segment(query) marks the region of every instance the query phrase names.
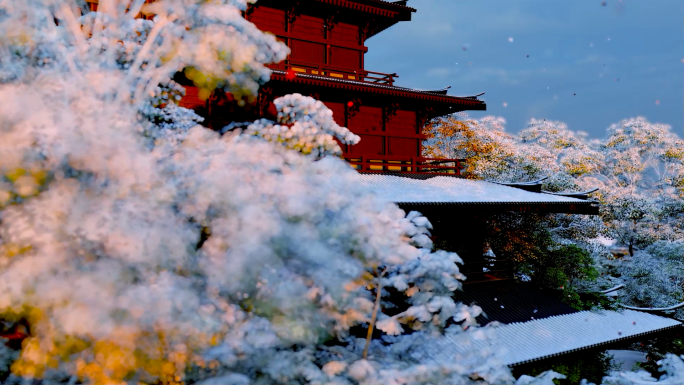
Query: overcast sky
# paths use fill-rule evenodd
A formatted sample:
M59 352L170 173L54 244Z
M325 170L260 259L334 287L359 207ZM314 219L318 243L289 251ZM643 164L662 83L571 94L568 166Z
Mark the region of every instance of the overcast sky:
M368 40L369 51L365 60L367 70L399 74L397 85L421 89L437 89L451 85L450 95L472 95L485 92L486 112L468 112L471 117L490 115L503 116L507 121L507 132L519 132L531 117L565 121L571 129L586 131L593 137L603 137L608 126L628 117L645 116L649 121L669 124L682 137L684 130L684 0L607 0L605 6L597 0L411 0L408 5L417 9L412 21L400 23Z

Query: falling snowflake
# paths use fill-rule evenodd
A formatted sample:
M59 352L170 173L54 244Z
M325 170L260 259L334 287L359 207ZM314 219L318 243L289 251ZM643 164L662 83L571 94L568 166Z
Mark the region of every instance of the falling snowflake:
M514 40L513 37L509 37L508 40L511 44Z
M503 105L505 107L507 107L507 102L504 102Z

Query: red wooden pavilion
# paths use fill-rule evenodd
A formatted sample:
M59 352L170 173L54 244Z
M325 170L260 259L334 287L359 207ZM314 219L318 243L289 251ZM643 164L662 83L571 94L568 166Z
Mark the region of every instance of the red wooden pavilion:
M255 102L241 106L228 93L216 91L209 100L201 100L195 87L186 81L186 95L181 101L181 106L192 108L206 119L205 124L219 130L231 122L246 121L275 116L274 98L295 93L314 97L331 109L336 122L362 138L356 146L343 145L344 158L366 177L365 181L375 193L391 191L414 192L409 199L401 194L388 197L407 210L420 210L438 226L433 235L442 238L447 237L460 244L459 254L482 273L485 217L492 213L515 212L595 214L599 211L594 203L574 196L559 197L541 193L541 183L527 183L497 186L483 181L439 181L460 176L463 160L426 158L422 156L423 128L430 119L466 110L486 110L485 102L477 98L481 95L459 97L448 95L449 88L429 91L411 89L395 85L398 74L369 71L365 67L366 43L368 39L401 21L409 21L416 10L407 6L406 1L358 0L260 0L245 11L243 16L262 30L273 34L292 50L285 62L273 64L271 80L261 88ZM440 200L434 197L440 191L482 191L480 195L467 197L442 194ZM510 263L500 275L494 278L510 276ZM406 180L423 179L422 186Z
M347 127L363 139L358 145L344 147L344 157L361 171L448 172L458 174L461 166L458 160L445 161L422 157L422 130L427 121L435 117L466 110L486 110L486 104L475 96L457 97L448 95L446 90L424 91L395 86L398 74L369 71L364 66L364 57L368 50L365 44L369 38L401 21L409 21L415 9L405 6L406 1L355 0L261 0L245 12L245 17L262 30L272 33L291 48L291 54L285 61L271 66L273 71L270 82L261 88L256 103L239 108L230 95L218 94L206 102L198 98L196 89L187 86L187 95L181 102L182 106L192 108L205 117L210 127L220 128L232 121L246 121L275 114L274 98L288 94L297 93L318 99L333 111L333 116L338 124Z

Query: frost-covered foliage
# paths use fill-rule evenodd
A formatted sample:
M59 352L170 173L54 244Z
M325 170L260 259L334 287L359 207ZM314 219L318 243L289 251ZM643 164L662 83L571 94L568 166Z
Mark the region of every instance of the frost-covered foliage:
M477 120L467 119L467 114L435 119L426 127L425 132L428 137L424 144L424 151L427 156L447 158L467 158L465 176L504 182L517 182L530 180L538 177L548 170L544 166L556 168L553 160L553 156L550 152L537 147L519 145L520 139L504 131L505 122L503 118L490 116Z
M248 126L246 132L264 139L281 143L286 147L315 157L327 155L341 155L342 151L335 139L338 138L347 144L355 144L359 142L360 138L335 122L332 116L332 112L321 102L310 97L306 97L299 94L292 94L276 99L274 103L278 112L277 117L279 125L264 119L253 123Z
M198 126L199 116L174 104L183 91L170 78L180 70L205 90L220 89L248 99L270 75L264 64L285 58L288 48L260 31L240 16L246 1L161 0L145 6L144 1L101 0L97 12L80 16L79 2L63 0L0 0L0 317L7 322L29 324L19 353L0 350L0 365L11 365L10 383L41 377L45 384L86 382L96 384L148 383L261 384L290 383L340 384L513 383L508 369L493 358L496 352L473 351L450 362L430 362L425 352L429 338L487 331L473 324L481 310L454 303L449 293L460 288L459 258L453 253L431 252L430 223L418 213L405 213L393 204L376 199L359 184L357 173L341 160L327 155L340 152L334 138L352 144L359 138L335 124L328 109L311 99L293 95L276 100L280 123L262 121L223 134ZM385 337L370 341L353 334L353 328L371 329L374 315ZM150 21L134 18L140 11L154 17ZM395 316L383 314L394 305Z
M625 295L623 301L637 307L651 307L664 308L672 306L684 300L684 242L680 241L676 242L659 241L644 249L636 252L631 263L626 263L619 265L618 270L622 275L622 279L625 284ZM684 312L681 308L673 314L678 318L684 318Z
M670 306L683 301L679 268L684 258L679 246L684 236L684 142L674 134L669 126L651 123L643 118L627 119L610 126L604 139L590 141L583 132L574 132L561 122L534 119L517 135L505 134L501 118L489 117L476 121L459 116L452 116L436 122L428 129L432 136L426 143L426 149L432 156L455 157L469 157L467 172L472 176L491 180L522 181L548 176L542 187L549 191L583 191L598 187L598 191L592 196L600 202L600 216L595 218L586 216L554 215L543 218L543 225L550 231L556 244L577 244L591 251L602 265L598 268L605 273L597 282L604 289L619 283L627 284L625 303L640 306ZM591 240L600 234L615 240L629 250L633 258L618 262L606 261L605 256L610 254L606 248ZM515 250L524 250L527 243L539 249L539 241L515 243L516 236L509 236L505 244L515 246ZM515 221L508 220L505 226L497 226L513 234L519 234ZM598 289L597 284L585 283L584 289ZM494 220L489 223L495 227L498 221ZM612 277L613 272L623 277Z
M633 247L644 247L657 240L675 240L684 238L684 225L682 214L684 210L684 142L674 134L669 126L650 123L641 117L623 121L610 127L607 139L602 143L601 150L605 155L606 162L597 181L605 191L602 197L609 209L609 224L610 234L621 243Z
M666 357L658 362L664 374L658 378L653 378L647 371L629 372L624 373L614 372L603 378L602 385L649 385L653 384L672 385L684 383L684 361L682 361L683 355L681 358L669 353Z
M467 172L473 177L504 181L522 181L545 177L543 188L549 191L579 191L599 187L594 196L602 203L601 219L605 225L601 229L603 234L633 248L644 247L658 240L676 240L684 237L684 142L674 134L669 126L651 123L642 118L627 119L609 127L607 137L602 140L588 140L585 133L573 131L560 122L533 119L517 136L505 133L502 118L487 117L477 121L455 116L451 116L435 122L427 131L432 137L426 141L426 153L435 156L468 158Z
M329 111L311 99L295 95L276 100L280 123L260 121L223 134L198 126L199 116L174 104L183 91L170 78L180 70L206 93L218 88L249 100L270 74L265 64L284 59L288 50L271 35L263 34L241 16L247 1L162 0L146 5L144 0L101 0L98 11L80 16L79 2L64 0L0 0L0 317L6 322L28 324L20 352L0 349L0 371L9 364L12 374L6 383L42 378L44 383L136 384L140 383L261 384L292 383L333 384L508 384L516 382L492 352L475 350L446 362L430 360L431 341L489 331L473 324L481 309L454 303L449 294L461 286L456 254L430 251L429 221L418 213L405 213L394 205L374 198L358 183L357 174L342 161L327 155L339 152L333 138L353 144L358 138L332 122ZM372 329L374 316L384 337L370 340L356 337L353 327ZM522 379L517 384L551 385L553 373ZM151 21L134 18L140 11L154 17Z

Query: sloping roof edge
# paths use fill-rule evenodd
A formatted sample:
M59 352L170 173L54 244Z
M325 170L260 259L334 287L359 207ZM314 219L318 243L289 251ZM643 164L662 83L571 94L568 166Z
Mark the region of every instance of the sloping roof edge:
M583 311L519 323L506 324L493 328L493 338L481 340L467 334L444 338L439 345L431 353L432 359L449 360L471 349L487 349L496 351L499 359L504 364L512 367L636 338L665 331L682 326L680 321L631 310L622 311Z
M455 177L447 174L443 175L432 175L428 177L416 177L408 173L384 173L364 172L359 174L361 182L377 193L391 197L393 202L407 204L530 204L573 204L578 205L587 204L591 205L593 202L571 197L525 191L525 190L483 180L477 180ZM430 199L422 200L423 196ZM407 201L403 198L412 198Z
M397 201L393 203L401 205L435 205L439 206L448 205L452 205L456 206L460 205L464 206L473 205L487 206L492 205L547 205L551 206L558 205L568 205L589 206L593 206L593 201L579 202L556 202L534 201L517 201L495 202L405 202Z
M679 327L683 325L672 325L663 328L655 329L650 331L628 336L610 340L595 344L590 345L583 347L543 356L533 359L525 361L509 364L509 366L513 367L547 359L577 352L594 348L596 347L608 345L622 341L645 336L658 333Z
M403 5L397 2L392 1L376 0L365 0L357 2L364 2L369 3L386 6L412 12L418 11L414 8L410 7L406 5ZM358 1L348 0L346 1L352 2L356 2Z
M399 96L403 94L409 94L413 96L422 96L422 99L439 102L464 105L470 107L475 110L486 110L486 103L473 97L461 97L446 95L425 91L416 90L402 87L393 86L327 77L298 73L295 78L291 80L286 78L286 71L280 70L272 70L271 80L317 85L339 85L340 88L345 88L357 91L373 92L377 93L392 94Z

